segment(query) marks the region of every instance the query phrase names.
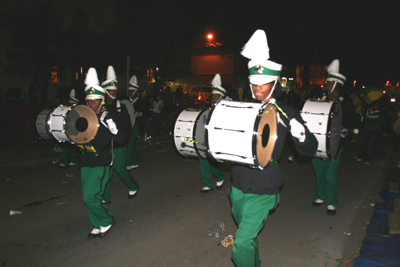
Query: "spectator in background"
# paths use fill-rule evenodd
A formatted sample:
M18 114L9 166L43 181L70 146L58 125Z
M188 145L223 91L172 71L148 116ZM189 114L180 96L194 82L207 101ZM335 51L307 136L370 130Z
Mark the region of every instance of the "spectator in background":
M167 103L168 121L168 131L170 136L172 135L175 123L176 120L179 113L179 104L174 93L171 93Z
M364 129L360 133L359 138L357 142L358 148L358 157L357 161L364 161L366 164L370 164L371 160L372 151L374 146L382 136L383 131L387 126L387 121L384 114L380 108L380 104L378 100L376 100L371 103L371 107L366 111L364 118Z
M161 129L162 118L161 117L162 113L162 109L164 106L163 102L160 97L160 94L157 94L155 98L152 103L153 109L154 114L153 115L155 122L155 133L156 135L160 135Z
M149 96L145 94L145 92L144 91L143 98L144 98L142 102L143 103L142 114L142 118L143 126L142 130L144 134L144 141L146 141L151 138L150 133L149 135L150 121L153 116L153 108L149 99L148 98Z

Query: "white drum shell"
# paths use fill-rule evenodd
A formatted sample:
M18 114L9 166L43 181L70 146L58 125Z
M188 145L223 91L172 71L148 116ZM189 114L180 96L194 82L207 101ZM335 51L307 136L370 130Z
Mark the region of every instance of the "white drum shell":
M48 120L49 116L52 111L52 109L46 109L42 111L41 111L37 118L36 123L36 128L39 135L44 139L49 140L47 139L52 139L52 135L48 132Z
M48 122L48 126L49 132L53 135L55 139L61 142L66 141L70 142L71 141L68 137L65 131L65 123L66 117L68 113L71 109L73 107L67 106L59 106L50 114Z
M254 130L255 121L262 105L262 103L250 103L222 100L216 104L213 110L207 128L209 153L219 162L228 161L251 165L255 165L255 156L253 153L253 140Z
M181 155L186 156L199 157L206 158L205 139L205 129L195 129L198 127L205 127L205 122L201 121L198 122L199 117L201 117L209 112L209 110L190 109L186 109L181 112L176 121L174 131L174 139L175 145L178 151ZM195 145L193 142L182 140L182 137L195 141L201 142L202 144ZM196 132L200 132L198 131L202 132L202 140L196 140Z
M318 142L318 147L316 152L315 157L322 158L333 159L336 155L336 148L328 148L332 144L332 140L339 140L333 143L338 143L334 145L339 146L340 142L340 132L342 117L340 103L336 103L332 100L328 101L317 100L313 100L309 99L305 103L302 110L301 115L311 133L313 133L316 138ZM330 129L330 123L333 118L332 116L333 108L334 103L340 106L336 108L338 109L340 114L333 114L336 116L335 120L340 120L340 126Z

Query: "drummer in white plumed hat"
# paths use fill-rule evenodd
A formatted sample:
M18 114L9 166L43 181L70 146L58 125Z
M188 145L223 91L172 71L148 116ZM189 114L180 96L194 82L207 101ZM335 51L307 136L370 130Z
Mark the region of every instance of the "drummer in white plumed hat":
M211 97L212 104L214 104L220 100L226 97L226 90L221 86L222 84L221 78L220 74L216 74L212 81L211 82L212 86Z
M279 192L284 180L284 172L277 161L281 156L285 143L286 136L289 134L297 151L302 155L314 155L318 144L315 136L307 130L297 109L279 101L274 101L273 92L277 86L282 66L269 60L269 52L266 35L263 30L257 30L244 47L242 55L250 59L248 66L250 73L249 77L254 98L261 102L268 103L261 116L270 116L277 119L276 127L277 131L276 137L268 132L273 123L267 123L261 132L254 134L261 135L262 141L257 141L257 146L265 147L269 137L276 138L272 149L269 164L261 168L250 168L241 164L233 166L231 170L232 182L229 191L232 207L232 214L239 227L232 250L232 259L236 266L261 266L257 236L265 224L270 210L275 209L280 199ZM237 129L234 125L231 129ZM237 118L239 123L241 118Z
M118 83L115 71L113 67L114 66L109 65L107 71L107 75L106 80L101 83L101 85L105 90L106 88L106 93L108 97L107 100L107 104L111 104L117 97L117 89Z
M203 184L204 186L200 192L202 194L210 192L214 189L214 183L212 177L215 177L216 181L216 188L221 189L224 183L225 176L218 162L212 158L205 158L207 159L199 158ZM216 74L211 83L212 84L211 99L212 104L215 105L217 102L226 97L226 90L222 87L222 83L220 74Z
M128 112L130 116L132 128L130 140L126 148L126 169L130 171L131 170L139 167L135 149L134 145L138 136L140 125L138 118L142 116L141 107L141 102L139 99L139 86L137 81L137 77L134 75L130 78L129 82L127 96L128 94L129 100L125 99L121 101L127 108Z
M339 68L340 64L338 59L335 59L326 68L328 74L325 82L327 91L329 94L333 93L338 83L339 85L340 83L340 87L344 85L346 78L345 76L339 73Z
M85 91L85 99L89 106L89 101L94 100L100 100L99 105L95 107L97 109L92 108L98 113L103 110L102 109L102 108L105 103L104 103L106 92L104 88L99 85L99 82L96 69L94 68L89 68L84 83L86 84Z
M131 101L133 101L137 96L138 98L139 92L139 86L137 81L137 77L134 75L130 78L128 88L128 95Z
M267 37L263 30L257 30L245 45L241 53L246 58L251 59L248 63L249 73L249 79L253 98L265 102L272 98L273 92L276 86L282 70L282 65L269 60L270 57Z

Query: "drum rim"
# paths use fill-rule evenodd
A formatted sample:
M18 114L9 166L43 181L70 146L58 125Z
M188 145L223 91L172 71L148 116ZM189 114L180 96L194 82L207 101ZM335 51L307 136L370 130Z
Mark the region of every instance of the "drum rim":
M340 141L339 139L339 143L337 146L338 149L334 155L331 154L331 145L329 141L328 143L328 135L326 135L327 156L328 156L327 159L332 161L336 159L339 153L340 148ZM342 117L343 116L342 111L342 109L340 101L335 101L331 100L333 103L330 110L329 115L334 111L334 108L336 108L336 105L339 105L341 113ZM330 130L330 125L331 127L332 120L329 120L327 126L327 130ZM343 121L343 118L342 119Z
M205 109L201 111L196 118L194 125L193 132L193 140L196 141L196 132L198 123L201 116L204 112L209 111L210 114L209 115L206 122L205 126L208 125L211 115L211 110L209 109ZM208 158L207 155L209 154L207 150L208 144L208 132L206 128L205 133L204 142L207 143L207 144L203 144L206 150L205 152L206 156L204 157L199 153L199 149L195 141L193 144L194 144L194 148L198 156L203 159L207 159Z
M267 104L265 108L264 108L261 113L260 111L256 118L253 130L252 150L254 161L254 165L251 167L257 167L257 168L261 167L264 168L268 166L272 158L273 152L275 149L276 142L274 142L271 155L267 162L265 166L262 166L258 160L257 153L258 133L259 135L258 131L259 125L265 110L272 107L273 111L274 109L275 117L279 114L277 114L275 106L271 105L272 104ZM276 125L275 130L275 134L276 136L277 132L278 125Z

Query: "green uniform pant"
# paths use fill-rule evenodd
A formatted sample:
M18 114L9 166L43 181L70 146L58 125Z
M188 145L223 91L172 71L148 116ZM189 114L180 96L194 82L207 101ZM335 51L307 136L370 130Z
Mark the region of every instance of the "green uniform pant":
M259 258L258 234L265 224L270 210L276 207L280 199L279 194L275 195L260 195L248 193L244 193L240 190L232 186L229 191L232 205L232 213L234 218L238 225L238 230L237 230L232 251L232 259L237 267L261 266L261 261Z
M223 181L225 176L219 166L219 163L210 159L204 159L200 158L200 167L204 186L208 187L209 188L213 188L214 182L213 184L212 176L214 176L215 177L217 182Z
M77 159L73 148L67 145L63 147L62 148L62 152L61 163L65 164L63 165L68 165L70 162L75 163L77 163Z
M333 161L325 160L318 158L313 158L312 163L316 178L317 198L326 201L324 202L328 205L336 206L338 202L337 197L337 170L339 166L340 162L340 155L343 149L341 146L337 158Z
M104 191L103 198L101 198L105 201L111 201L111 196L110 192L111 190L111 186L110 184L112 179L114 168L121 179L129 189L130 191L134 191L138 189L138 184L136 180L132 178L130 174L126 169L126 161L125 148L114 148L113 151L109 151L114 154L113 164L109 172L110 178L106 186Z
M102 202L102 197L105 187L105 186L109 179L109 167L81 167L81 183L83 196L83 200L87 210L89 217L91 223L94 228L100 229L100 225L101 226L105 227L113 223L114 219L110 211L106 208Z
M139 123L137 120L132 130L131 138L126 150L126 166L129 166L138 165L136 154L134 146L138 135L139 129Z

